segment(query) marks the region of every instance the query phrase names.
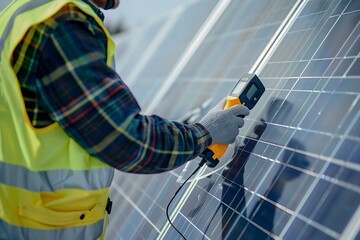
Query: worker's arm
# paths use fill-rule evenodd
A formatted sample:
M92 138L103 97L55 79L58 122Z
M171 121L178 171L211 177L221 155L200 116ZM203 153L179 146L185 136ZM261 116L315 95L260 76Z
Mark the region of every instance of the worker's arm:
M51 33L42 50L37 71L36 90L39 94L44 108L49 112L52 119L60 124L63 129L84 148L90 153L110 165L121 170L129 172L154 173L172 169L183 164L196 156L211 143L211 138L207 130L201 124L194 124L186 125L169 121L157 116L145 116L140 114L140 108L134 97L115 71L106 65L106 39L104 33L97 27L87 21L94 21L83 15L84 19L78 16L74 16L58 19L58 24Z

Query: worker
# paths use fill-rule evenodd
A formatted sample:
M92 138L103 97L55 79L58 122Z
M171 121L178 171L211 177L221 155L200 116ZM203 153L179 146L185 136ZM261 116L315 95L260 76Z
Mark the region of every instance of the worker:
M142 115L138 103L113 67L114 44L103 23L104 16L101 10L115 8L119 5L119 0L15 0L1 12L0 19L0 222L0 239L30 240L35 239L103 239L108 215L111 211L111 202L108 197L114 169L132 173L158 173L174 169L196 157L212 143L229 144L234 141L245 121L239 115L248 115L250 110L240 105L224 110L222 101L212 109L196 124L183 124L155 116Z

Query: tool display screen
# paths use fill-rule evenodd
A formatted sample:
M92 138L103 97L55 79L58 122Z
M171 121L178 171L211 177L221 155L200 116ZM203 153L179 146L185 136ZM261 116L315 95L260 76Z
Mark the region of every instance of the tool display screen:
M236 86L233 92L236 90L238 91L238 94L240 102L246 106L250 109L252 109L265 91L265 88L256 74L246 74L244 78L246 77L248 79L245 83L242 79L238 85L243 85L243 87Z
M248 91L247 90L246 96L248 99L252 99L253 97L256 93L258 89L255 84L252 84Z

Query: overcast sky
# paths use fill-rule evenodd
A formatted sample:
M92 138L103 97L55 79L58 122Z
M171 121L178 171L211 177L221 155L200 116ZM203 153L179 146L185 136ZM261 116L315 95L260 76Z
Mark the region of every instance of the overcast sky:
M124 21L127 27L131 28L140 24L140 25L161 15L168 14L173 10L178 7L196 0L121 0L120 6L115 10L111 10L105 11L106 20L105 21L109 24L115 24L119 21Z
M124 22L129 29L139 24L142 24L157 17L161 15L167 14L176 8L180 6L189 3L195 0L121 0L119 8L115 10L111 10L105 11L106 19L105 21L109 24L115 24L120 21ZM11 2L11 0L0 0L0 10L2 10L5 6Z

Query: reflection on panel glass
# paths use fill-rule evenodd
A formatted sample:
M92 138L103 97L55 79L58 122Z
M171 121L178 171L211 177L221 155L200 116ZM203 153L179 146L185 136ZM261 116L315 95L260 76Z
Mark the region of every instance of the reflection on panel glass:
M359 0L309 0L282 39L259 75L267 90L247 118L235 144L231 145L222 159L222 167L215 170L206 169L199 178L192 179L186 197L182 199L182 190L170 209L173 213L173 224L189 239L321 239L358 239L360 226L357 218L360 209L360 10ZM194 122L201 118L211 107L228 94L241 76L248 72L296 2L287 0L262 1L232 1L179 75L154 113L183 122ZM184 168L180 168L175 171L153 176L142 176L118 173L114 181L112 195L115 205L108 232L108 239L156 239L159 235L163 239L181 239L178 233L167 225L164 209L179 185L176 181ZM172 30L163 40L163 48L153 53L148 63L141 68L133 87L145 103L161 86L161 79L167 76L194 34L214 6L214 2L199 1L197 6L184 11L183 16L187 16L200 7L208 6L193 26L182 26L188 21L181 18L176 23L177 35ZM197 165L199 158L187 165L187 173L191 173Z
M122 173L118 173L115 177L112 186L111 198L115 205L112 213L110 217L110 223L108 229L107 239L156 239L167 220L164 211L164 209L171 197L168 189L175 189L177 185L174 178L170 173L166 173L159 175L150 176L146 175L139 175Z
M181 11L176 12L176 15L172 16L165 20L164 27L158 34L157 38L164 36L160 39L157 39L158 42L154 50L143 54L141 57L147 59L145 65L139 65L139 62L135 59L128 62L131 70L130 79L124 79L125 82L129 81L134 94L138 99L140 104L144 109L150 103L152 99L164 82L177 62L196 34L218 2L217 0L203 0L195 2ZM145 44L150 40L146 37L140 40ZM117 42L121 45L121 39ZM120 73L121 75L121 66L119 66Z
M352 129L359 129L359 96L360 88L358 39L359 35L360 6L355 7L354 1L309 1L304 9L282 41L260 75L267 88L267 95L261 100L266 107L259 108L265 113L258 113L246 137L242 137L242 144L235 148L234 154L224 169L199 181L196 187L178 215L177 222L186 236L205 236L211 239L273 239L277 238L294 239L338 239L357 210L360 202L359 174L359 152L360 132ZM167 236L176 236L175 232L170 229Z
M360 201L359 174L359 155L353 155L359 152L359 132L350 131L358 126L359 116L360 75L355 73L360 67L358 61L359 51L351 51L359 38L360 11L349 1L310 1L285 37L259 77L266 83L268 94L275 99L266 110L270 117L257 120L254 129L236 150L231 162L221 172L201 181L197 184L198 190L193 190L194 198L201 199L196 207L192 209L190 199L186 203L178 220L194 223L192 210L196 209L202 220L211 219L206 226L194 225L205 232L210 239L271 239L275 238L296 239L338 239L358 208ZM211 209L211 201L218 201L218 208ZM184 232L190 235L192 231L199 231L190 227ZM349 165L349 160L355 164ZM207 185L201 186L207 181Z
M217 0L202 0L186 6L182 11L163 19L126 34L114 38L119 47L116 54L117 70L123 78L124 82L129 84L143 109L151 98L158 90L180 56L218 2ZM111 197L114 202L113 212L110 216L110 223L107 230L107 239L156 239L160 233L167 220L164 210L171 197L170 192L178 187L174 173L166 173L155 175L136 175L117 172L112 187ZM158 45L158 49L148 49ZM204 108L209 105L205 103Z
M165 101L154 113L176 119L199 106L202 102L210 100L213 107L221 99L228 95L238 81L244 74L248 72L272 37L277 29L293 6L296 1L284 1L280 0L270 3L267 1L258 1L248 1L232 1L219 20L215 25L196 52L176 81L171 87L166 96L176 96L177 102ZM231 158L231 154L234 150L234 146L231 145L226 153L220 160L220 164L214 169L208 169L200 177L206 176L222 169ZM255 119L262 107L260 102L259 106L253 109L242 132L246 132ZM197 164L196 160L187 166L188 169L194 169ZM267 102L268 94L265 94L263 102ZM181 93L177 89L182 89Z
M114 37L114 41L117 47L116 49L115 58L116 66L117 70L127 82L127 78L136 65L140 60L143 54L147 49L157 34L160 34L164 22L169 21L168 17L157 21L148 25L140 27L135 29L130 32L126 32Z

